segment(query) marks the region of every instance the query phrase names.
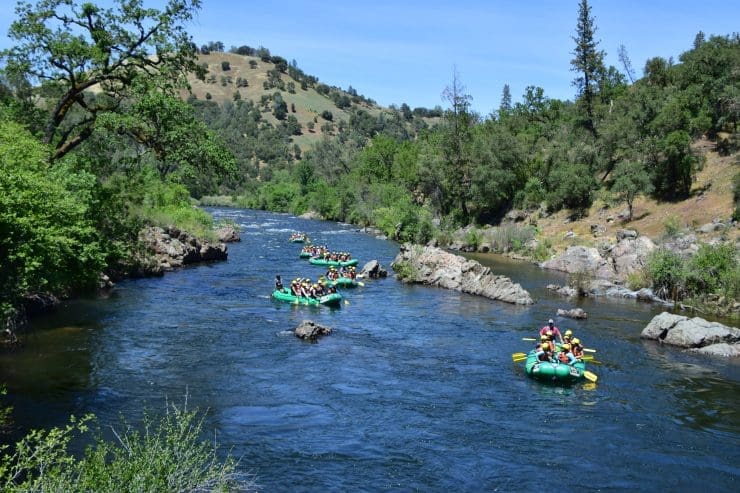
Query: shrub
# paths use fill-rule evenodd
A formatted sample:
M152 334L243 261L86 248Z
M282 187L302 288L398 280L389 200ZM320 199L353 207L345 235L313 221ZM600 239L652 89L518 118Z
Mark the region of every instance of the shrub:
M737 269L738 261L736 251L732 244L714 245L703 244L688 263L686 277L686 288L689 293L697 295L712 293L726 295L737 290L732 287L733 281L733 274Z
M673 238L677 236L681 231L680 220L677 216L670 216L665 219L663 223L664 227L664 232L665 236L669 238Z
M0 461L0 482L5 492L48 491L86 491L107 492L130 491L218 491L254 489L255 484L236 473L236 461L229 455L222 463L217 456L217 447L208 440L202 440L203 415L173 405L162 418L154 419L145 411L143 425L144 431L140 432L124 423L121 431L113 430L118 442L106 442L99 432L93 437L93 445L88 446L82 458L76 459L68 449L73 437L90 435L89 424L95 419L91 414L80 419L71 418L68 426L47 430L34 430L16 445L14 453L4 455Z
M222 71L229 71L231 67L230 66L230 62L228 61L222 61L221 64Z
M660 297L664 299L678 299L682 298L685 291L685 268L683 260L678 254L664 249L659 249L652 252L648 258L647 263L647 272L654 292Z
M535 259L539 261L543 261L549 259L551 254L552 243L549 238L545 238L538 242L532 254Z
M416 272L414 268L410 262L404 261L400 261L398 262L394 262L391 266L395 273L397 278L402 281L408 281L412 280L416 278Z

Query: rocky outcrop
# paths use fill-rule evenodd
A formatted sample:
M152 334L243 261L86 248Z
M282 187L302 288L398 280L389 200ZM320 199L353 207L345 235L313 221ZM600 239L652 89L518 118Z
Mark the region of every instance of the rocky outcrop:
M241 242L240 233L238 227L232 224L224 224L216 228L215 232L220 242L226 243L231 242Z
M567 310L563 309L557 309L557 316L563 316L576 319L586 319L588 316L587 312L580 308L576 308Z
M218 260L226 260L228 256L226 245L222 243L214 245L206 241L202 241L190 234L173 227L164 228L158 227L148 227L139 232L139 240L153 256L155 265L154 274L157 270L168 271L189 264L200 262Z
M515 304L532 304L533 301L529 293L518 284L513 282L507 277L493 274L489 268L485 267L475 260L469 260L461 256L452 254L438 248L418 245L404 244L391 266L398 273L397 277L404 282L419 283L436 286L482 296Z
M704 354L709 354L725 356L740 356L740 329L726 326L716 322L710 322L698 317L693 318L664 312L652 319L641 333L641 338L659 341L682 348L695 349Z
M542 268L571 273L586 273L596 278L605 279L612 281L624 281L629 274L643 268L649 255L657 247L648 237L638 237L633 230L620 230L617 235L620 239L614 246L602 245L598 248L579 246L571 246L562 254L540 264Z
M387 270L376 260L371 260L365 264L361 271L360 270L359 276L372 279L385 278L388 274Z
M331 334L332 328L319 325L312 321L304 320L299 326L294 329L294 333L296 337L313 342L317 340L318 337Z
M616 275L613 266L605 259L600 255L598 249L592 247L578 246L571 246L562 254L552 259L546 261L540 264L542 268L560 271L570 273L580 273L585 272L590 274L595 277L611 279Z

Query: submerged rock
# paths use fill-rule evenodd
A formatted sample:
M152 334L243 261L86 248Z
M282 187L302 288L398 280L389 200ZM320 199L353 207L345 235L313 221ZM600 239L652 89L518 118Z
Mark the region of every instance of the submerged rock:
M304 340L315 341L320 336L331 334L332 328L319 325L312 321L304 320L299 326L294 329L295 336Z
M557 311L557 316L563 316L576 319L584 319L588 317L587 312L580 308L569 309L571 310L559 309Z
M391 266L397 273L397 277L404 282L426 284L483 296L515 304L533 304L532 296L518 284L513 282L507 277L493 274L490 269L473 260L447 252L435 247L404 244Z

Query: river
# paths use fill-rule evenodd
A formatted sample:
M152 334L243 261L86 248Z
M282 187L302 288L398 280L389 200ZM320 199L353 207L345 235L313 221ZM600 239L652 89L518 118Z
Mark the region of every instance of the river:
M0 371L8 389L15 435L40 426L62 425L70 414L95 413L103 423L117 424L120 415L139 420L143 408L162 412L166 401L181 403L187 392L189 406L207 410L206 429L240 460L240 469L253 473L262 491L520 491L561 486L589 491L738 491L740 487L740 364L686 353L638 338L641 331L660 308L631 300L583 299L574 302L549 294L544 285L565 279L531 265L489 256L475 257L529 289L537 303L524 307L436 288L403 285L391 277L345 292L348 303L337 309L296 306L271 300L274 275L317 277L322 271L297 257L301 246L287 242L290 231L306 231L314 242L354 253L361 263L376 258L389 269L399 245L357 232L352 226L250 210L210 209L214 216L230 218L243 227L241 243L229 244L229 261L181 269L159 278L121 281L106 298L69 300L53 315L36 320L23 348L0 356ZM570 327L603 364L587 367L599 376L598 383L555 388L526 378L521 364L512 363L511 354L531 348L526 340L552 316L562 331ZM287 333L306 318L336 329L313 345ZM589 319L579 321L554 317L557 309L577 306L589 312Z

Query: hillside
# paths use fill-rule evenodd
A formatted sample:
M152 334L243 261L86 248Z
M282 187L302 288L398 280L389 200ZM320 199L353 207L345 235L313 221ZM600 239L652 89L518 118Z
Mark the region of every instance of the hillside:
M601 200L595 201L584 218L573 220L569 217L569 211L564 210L538 220L538 225L542 230L543 237L549 238L557 249L573 244L589 244L594 245L600 240L591 233L591 225L600 225L606 229L600 237L614 237L618 229L626 228L633 229L656 240L664 234L668 223L673 223L680 228L687 228L693 230L716 219L726 222L732 217L734 208L733 189L733 178L740 164L740 153L721 157L714 149L714 143L706 140L699 140L694 145L694 151L705 156L703 168L697 173L690 197L686 200L674 202L661 202L645 197L638 198L635 203L633 220L629 222L619 216L625 208L625 204L609 204ZM740 240L740 232L736 227L724 233L731 240L736 241ZM720 232L702 237L705 242L709 237L720 235ZM566 234L571 231L576 234L574 238L566 238Z
M327 133L334 134L337 124L350 122L351 111L363 110L375 120L381 113L396 114L397 110L380 107L369 99L320 82L315 77L307 76L293 67L286 68L256 56L248 56L226 52L212 52L198 55L200 65L208 70L205 80L199 80L194 75L190 75L191 94L184 91L180 94L184 99L193 96L200 100L210 100L222 106L226 102L239 98L252 101L259 106L262 112L262 119L277 127L282 123L273 114L273 97L278 92L287 106L287 118L292 115L301 127L301 135L293 135L291 140L305 150ZM321 116L325 112L330 112L332 116L331 122ZM342 101L343 108L339 108L331 96ZM298 78L291 77L291 73L303 76ZM229 69L224 70L226 62ZM434 120L426 118L427 123Z

